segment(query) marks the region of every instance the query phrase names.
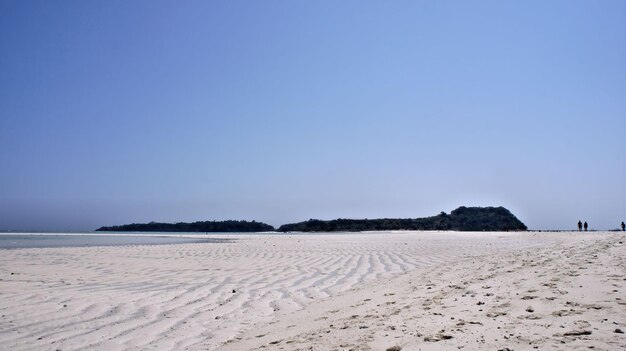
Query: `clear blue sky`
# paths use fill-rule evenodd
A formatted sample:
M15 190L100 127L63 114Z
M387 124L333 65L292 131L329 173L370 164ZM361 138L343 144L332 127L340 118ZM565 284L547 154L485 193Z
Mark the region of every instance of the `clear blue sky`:
M503 205L533 229L573 228L580 218L598 229L617 228L626 215L626 2L620 1L116 1L0 1L0 230L91 230L100 226L134 222L254 219L275 225L312 218L422 217L465 206Z

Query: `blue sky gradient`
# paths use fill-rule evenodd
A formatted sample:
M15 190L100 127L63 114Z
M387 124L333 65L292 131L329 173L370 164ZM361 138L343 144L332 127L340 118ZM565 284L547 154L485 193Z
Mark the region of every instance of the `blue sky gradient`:
M503 205L533 229L570 229L581 218L597 229L615 229L626 216L626 4L622 1L429 1L54 1L2 1L0 11L0 230L91 230L100 226L134 222L254 219L276 225L313 218L423 217L465 206Z

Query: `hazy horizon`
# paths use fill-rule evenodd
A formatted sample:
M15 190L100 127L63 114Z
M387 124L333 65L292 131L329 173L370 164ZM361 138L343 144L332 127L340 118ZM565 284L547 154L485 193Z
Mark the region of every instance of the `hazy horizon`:
M257 220L274 226L310 219L427 217L462 206L505 206L531 229L574 229L578 220L588 221L592 229L615 229L626 219L626 3L622 1L424 2L400 1L388 3L366 1L318 2L166 2L4 1L0 7L0 230L90 231L102 226L141 222L181 222L235 219Z
M288 222L270 223L251 218L236 218L208 219L193 219L185 221L176 220L166 221L155 220L145 221L133 221L125 223L114 223L104 224L98 227L89 229L88 228L80 229L69 229L57 228L56 230L42 229L30 229L26 228L16 229L4 229L0 228L0 232L35 232L40 233L53 232L57 232L61 233L66 232L70 233L93 232L100 227L107 226L113 226L129 224L157 222L164 223L190 222L205 221L214 221L237 220L253 221L262 222L272 225L276 229L282 225L292 223L305 221L311 219L325 220L344 219L370 219L393 218L402 218L397 216L367 217L360 217L356 216L346 217L339 216L337 217L331 217L323 218L313 217L297 219ZM528 230L549 230L566 231L570 230L574 231L578 230L576 227L576 221L568 227L560 228L535 228L529 227ZM618 223L617 223L614 228L601 228L590 226L589 231L621 230ZM438 215L441 211L440 212L421 216L401 217L404 218L420 218L434 216ZM442 211L449 214L452 211ZM519 216L515 216L520 220Z

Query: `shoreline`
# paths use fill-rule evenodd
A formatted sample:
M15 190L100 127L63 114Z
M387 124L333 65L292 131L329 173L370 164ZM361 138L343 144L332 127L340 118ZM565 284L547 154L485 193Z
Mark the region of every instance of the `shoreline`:
M203 243L212 243L229 242L236 239L212 237L214 238L195 236L169 235L107 235L50 233L35 234L31 233L15 235L11 234L0 235L0 250L34 249L53 248L70 248L93 247L121 247L131 245L157 245L180 244Z

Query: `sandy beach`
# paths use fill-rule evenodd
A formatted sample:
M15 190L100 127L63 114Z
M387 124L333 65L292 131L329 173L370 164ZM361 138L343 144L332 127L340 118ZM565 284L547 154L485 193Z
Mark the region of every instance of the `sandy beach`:
M460 349L468 350L589 349L613 350L626 348L626 251L623 232L561 233L531 232L505 233L403 232L381 233L293 235L254 235L214 236L235 239L226 242L160 245L20 249L0 250L0 350L242 350L415 350Z

